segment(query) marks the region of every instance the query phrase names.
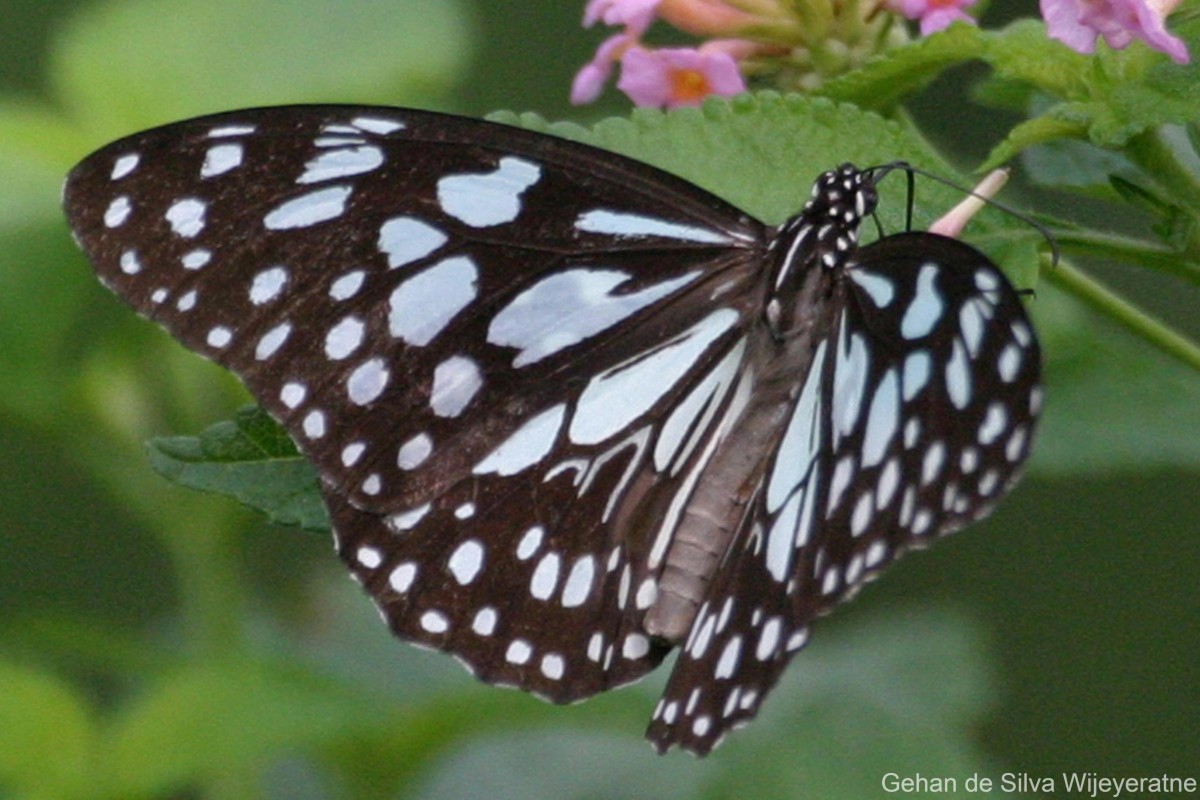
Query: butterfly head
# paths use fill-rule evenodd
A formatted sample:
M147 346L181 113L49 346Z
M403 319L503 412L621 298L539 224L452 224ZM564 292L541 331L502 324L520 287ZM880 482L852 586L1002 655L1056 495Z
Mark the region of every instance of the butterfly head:
M853 234L862 220L874 211L878 198L875 187L877 178L872 170L861 170L852 164L846 163L836 169L822 173L814 184L811 197L804 207L802 214L809 222L820 226L827 225L832 233L847 231Z

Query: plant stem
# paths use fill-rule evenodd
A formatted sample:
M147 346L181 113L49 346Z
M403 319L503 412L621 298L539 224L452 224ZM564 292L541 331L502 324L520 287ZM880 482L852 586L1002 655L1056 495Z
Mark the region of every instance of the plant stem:
M1167 196L1163 199L1186 210L1194 222L1200 223L1200 176L1197 172L1195 158L1185 159L1176 144L1169 141L1165 132L1159 129L1145 132L1130 140L1125 150L1129 158L1166 191ZM1200 242L1194 233L1187 244L1187 253L1193 256L1200 252Z
M1188 260L1177 252L1165 246L1130 237L1088 230L1066 229L1054 229L1053 236L1064 252L1113 260L1118 262L1133 263L1179 278L1191 284L1200 286L1200 265Z
M1177 331L1133 305L1099 282L1067 263L1060 263L1056 268L1043 270L1041 274L1047 280L1064 289L1089 306L1114 320L1135 335L1167 354L1195 370L1200 371L1200 347Z

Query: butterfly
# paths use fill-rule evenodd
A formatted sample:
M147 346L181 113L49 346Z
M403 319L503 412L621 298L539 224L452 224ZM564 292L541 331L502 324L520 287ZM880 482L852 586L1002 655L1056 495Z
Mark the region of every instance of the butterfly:
M82 161L68 176L64 203L72 230L105 285L193 350L233 370L316 467L340 555L400 638L451 653L479 679L567 703L637 680L679 649L646 735L661 752L675 745L705 755L731 728L747 723L809 635L810 626L901 555L986 515L1014 484L1028 455L1042 400L1039 345L1016 290L988 257L961 241L925 232L897 233L860 247L857 228L876 206L879 170L843 165L820 176L800 213L773 228L682 179L607 151L508 126L418 110L346 106L290 106L231 112L167 125L112 143Z

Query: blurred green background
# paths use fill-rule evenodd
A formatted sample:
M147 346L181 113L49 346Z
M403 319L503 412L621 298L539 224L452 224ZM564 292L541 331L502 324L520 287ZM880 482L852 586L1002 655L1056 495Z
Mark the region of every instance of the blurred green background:
M1027 479L992 519L902 562L819 628L758 720L702 763L685 756L657 759L639 739L662 679L567 709L475 684L452 660L394 643L335 558L327 537L268 526L230 501L183 492L150 473L140 443L151 436L193 432L232 413L247 397L226 373L185 353L96 284L56 210L60 179L73 162L110 138L177 117L253 104L318 100L416 105L476 115L504 108L587 122L627 110L615 92L597 106L576 110L565 102L570 80L604 34L579 28L582 2L405 0L341 2L20 2L0 0L0 721L0 796L33 797L876 797L884 771L954 777L1022 771L1038 778L1083 770L1108 775L1197 774L1200 534L1200 380L1045 288L1035 301L1048 361L1048 418ZM911 105L916 117L963 167L980 157L1006 123L969 104L966 86L980 73L968 68L944 77ZM1098 264L1099 273L1195 336L1200 332L1195 300L1152 276ZM1015 3L990 9L989 25L1032 8ZM1029 186L1044 210L1077 207ZM1091 222L1108 224L1098 204Z

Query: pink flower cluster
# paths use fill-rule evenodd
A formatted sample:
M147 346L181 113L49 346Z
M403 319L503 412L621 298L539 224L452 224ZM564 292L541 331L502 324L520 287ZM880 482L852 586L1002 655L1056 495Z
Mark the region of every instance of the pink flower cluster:
M619 65L620 73L616 86L639 106L670 107L697 105L708 95L731 96L747 90L744 74L748 63L786 54L803 38L801 26L807 12L799 7L811 2L813 15L829 8L818 0L587 0L584 16L585 28L600 22L623 29L602 42L593 59L575 76L570 98L576 105L594 101ZM1097 39L1102 37L1111 48L1122 49L1138 38L1180 63L1188 63L1189 55L1185 43L1165 30L1164 19L1182 0L1039 0L1049 36L1082 53L1093 53ZM919 22L920 34L927 35L957 22L975 22L964 10L977 0L859 0L875 9L867 17L885 9ZM657 18L686 32L708 39L697 47L654 48L643 43L643 36Z
M600 45L594 58L576 76L571 93L572 102L578 104L589 103L596 99L611 76L615 64L620 64L621 74L616 86L639 106L672 107L698 104L709 95L730 96L746 91L746 85L729 43L715 39L696 48L649 48L642 43L641 37L659 14L663 5L690 6L687 10L711 18L730 9L716 0L682 3L672 0L588 0L584 16L584 26L589 27L599 21L611 26L624 26L624 30L608 38Z
M1178 63L1189 63L1190 58L1185 42L1165 31L1164 18L1179 5L1180 0L1040 0L1040 8L1047 25L1048 36L1064 43L1080 53L1089 54L1094 51L1096 40L1101 36L1112 49L1124 49L1135 39L1141 39L1152 47L1165 53Z

